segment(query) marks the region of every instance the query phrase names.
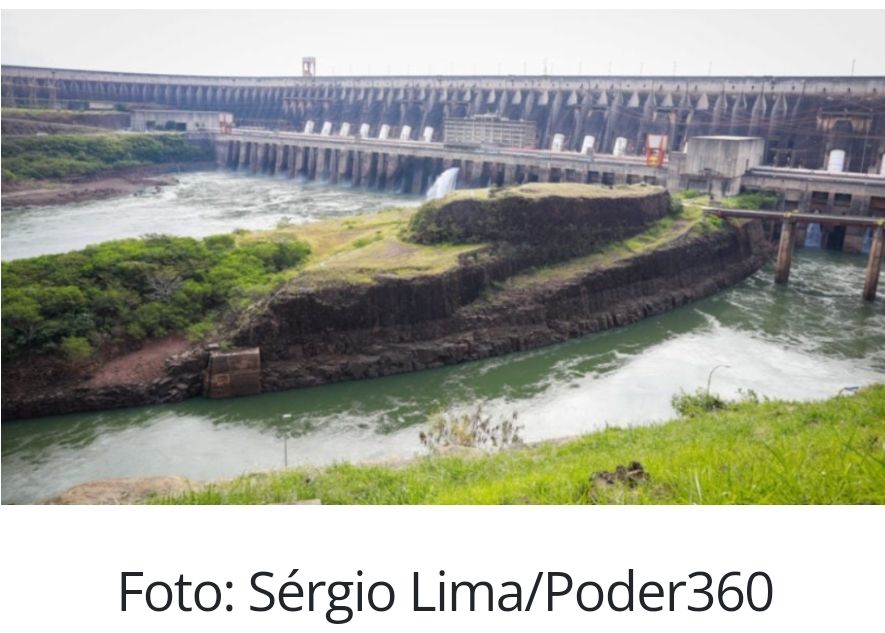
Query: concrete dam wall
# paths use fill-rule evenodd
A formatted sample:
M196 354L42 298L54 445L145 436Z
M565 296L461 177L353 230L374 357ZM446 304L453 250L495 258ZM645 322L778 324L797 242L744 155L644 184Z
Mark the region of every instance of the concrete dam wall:
M832 150L844 152L844 171L867 172L880 168L885 141L885 77L418 77L209 77L105 72L2 66L2 93L4 104L53 107L75 101L101 100L117 103L233 112L238 124L299 130L311 127L336 135L344 128L375 138L382 134L404 140L442 140L444 120L488 114L512 120L533 121L537 130L535 147L549 149L556 141L565 151L582 151L591 136L595 152L640 155L645 151L648 135L667 134L670 149L682 150L688 137L704 135L756 135L766 139L765 165L818 169L825 167Z

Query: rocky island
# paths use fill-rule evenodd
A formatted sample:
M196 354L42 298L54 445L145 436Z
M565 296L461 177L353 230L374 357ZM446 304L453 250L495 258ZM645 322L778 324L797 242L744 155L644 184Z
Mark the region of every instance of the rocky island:
M534 183L511 187L458 191L413 210L399 210L198 240L156 237L107 243L78 252L4 263L4 319L3 416L22 418L180 400L201 395L222 396L293 388L430 368L533 348L636 321L711 294L743 279L762 266L771 249L758 222L717 219L655 187ZM29 315L27 297L58 288L80 320L104 327L77 333L68 320L41 334L46 340L20 354L15 345L52 319L52 302L42 301L38 312ZM119 294L128 292L129 309L113 311L108 304ZM113 261L113 247L130 251L125 261ZM35 270L68 269L68 275L39 275ZM189 263L179 271L167 264L176 257Z

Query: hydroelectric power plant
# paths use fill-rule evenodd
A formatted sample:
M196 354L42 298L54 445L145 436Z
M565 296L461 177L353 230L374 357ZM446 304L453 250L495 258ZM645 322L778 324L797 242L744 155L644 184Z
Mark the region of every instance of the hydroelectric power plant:
M242 229L235 239L305 240L311 256L284 284L223 324L223 341L151 333L141 349L111 327L105 337L120 336L100 362L68 374L38 362L4 363L4 413L3 458L3 502L33 502L90 479L167 473L207 480L291 463L311 464L409 457L420 449L416 431L431 411L465 412L479 399L496 415L518 410L528 440L564 437L603 427L661 421L672 414L670 396L707 380L712 365L728 365L714 377L719 391L730 396L747 387L763 395L805 399L884 379L883 300L865 301L873 263L881 262L885 213L885 77L593 77L561 76L217 77L103 72L4 65L1 72L4 109L104 112L134 134L183 135L203 158L169 183L123 198L66 201L58 206L3 209L4 262L58 255L99 242L156 233L201 238ZM764 217L719 206L742 192L773 200ZM147 279L148 295L170 297L188 284L171 274ZM144 376L127 375L124 360L138 354ZM688 191L687 211L676 215L669 203ZM800 253L765 265L777 243L780 253Z
M458 187L499 186L537 181L615 184L641 182L666 186L670 191L692 188L718 197L744 191L766 191L778 194L780 210L885 217L885 89L884 77L320 77L208 77L123 73L2 66L2 95L6 106L56 107L101 102L126 108L155 110L154 126L206 135L215 145L218 165L258 173L282 174L422 194L444 170L459 167ZM866 233L864 228L824 225L823 247L861 253ZM200 111L228 113L220 120L187 123ZM804 224L796 239L804 243Z

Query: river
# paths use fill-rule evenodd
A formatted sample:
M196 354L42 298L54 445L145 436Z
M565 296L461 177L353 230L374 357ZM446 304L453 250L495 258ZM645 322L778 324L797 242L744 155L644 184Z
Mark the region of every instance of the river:
M669 398L676 392L705 386L710 370L720 364L712 379L712 390L728 397L749 389L761 396L804 399L828 397L843 389L885 380L885 304L860 301L865 257L801 249L796 253L789 287L776 287L769 267L727 291L654 318L543 349L429 371L223 401L196 399L176 404L4 423L2 427L2 503L29 503L88 480L108 477L177 474L201 480L230 477L249 471L283 468L286 453L289 465L406 458L422 451L418 433L430 414L452 415L475 408L479 402L496 419L517 412L523 438L529 441L568 436L612 425L650 424L673 416ZM394 204L415 204L417 199L321 185L220 173L186 174L179 185L133 198L3 213L3 259L77 248L94 241L153 232L203 235L240 228L270 227L285 217L295 222L355 212L368 212Z

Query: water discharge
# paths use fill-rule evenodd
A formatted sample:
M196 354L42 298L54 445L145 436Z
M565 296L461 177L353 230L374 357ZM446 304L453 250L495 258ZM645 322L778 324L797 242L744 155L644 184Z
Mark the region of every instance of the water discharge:
M821 225L817 223L812 223L807 226L804 246L807 248L821 248L822 234Z
M442 198L456 188L459 170L456 166L445 170L442 174L441 173L427 191L426 196L428 200L438 199Z
M196 399L177 404L5 423L2 428L2 502L32 502L84 481L108 477L175 474L203 480L283 467L283 438L287 438L289 464L325 464L345 460L359 461L409 457L421 451L418 433L430 414L469 411L480 401L495 418L517 411L527 440L562 437L613 425L650 424L673 416L669 398L681 389L692 390L704 385L713 366L726 365L713 376L712 390L728 397L749 388L764 396L803 399L827 397L845 387L885 380L885 305L860 301L865 257L800 249L795 255L789 287L774 286L770 268L720 294L639 323L538 350L429 371L223 401ZM283 180L195 174L159 197L170 197L161 206L165 231L197 231L203 221L214 223L211 234L235 225L218 216L246 209L236 220L240 227L247 217L271 227L283 215L304 220L387 206L392 197L341 188L305 186ZM113 222L127 236L141 220L125 221L123 209L139 209L130 199L22 212L17 227L29 227L31 238L48 230L55 250L63 249L63 235L52 233L59 217L76 217L86 228L68 227L71 244L115 237L102 223ZM8 239L23 251L29 242L3 217L4 257ZM194 197L206 201L213 186L219 192L213 203L194 204ZM121 209L120 218L110 213L115 204ZM199 181L204 192L189 191Z

